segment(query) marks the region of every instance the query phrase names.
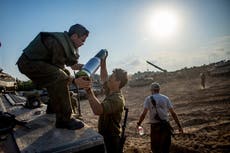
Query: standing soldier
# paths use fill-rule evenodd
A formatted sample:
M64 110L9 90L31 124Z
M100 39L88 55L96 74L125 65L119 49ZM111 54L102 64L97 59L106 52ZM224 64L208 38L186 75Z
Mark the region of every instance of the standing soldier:
M201 82L201 86L204 90L205 89L205 85L206 77L204 73L200 73Z

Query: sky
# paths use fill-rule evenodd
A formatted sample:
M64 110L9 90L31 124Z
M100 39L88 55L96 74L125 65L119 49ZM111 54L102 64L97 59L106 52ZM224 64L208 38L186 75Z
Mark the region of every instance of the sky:
M51 32L60 32L67 31L71 25L78 23L84 25L90 32L84 46L79 48L80 54L80 63L85 63L97 53L101 49L107 49L109 53L107 60L107 64L108 72L111 73L114 68L123 68L130 74L147 71L160 71L145 62L147 60L160 67L169 71L173 71L188 67L199 66L223 60L230 60L230 0L19 0L0 0L0 40L1 44L0 51L0 67L6 73L21 80L29 80L26 76L20 73L17 67L16 62L23 50L34 38L40 31Z

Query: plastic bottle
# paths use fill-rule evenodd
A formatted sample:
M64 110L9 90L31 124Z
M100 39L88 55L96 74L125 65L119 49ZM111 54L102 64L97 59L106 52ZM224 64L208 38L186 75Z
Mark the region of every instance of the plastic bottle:
M142 126L138 126L138 132L140 136L144 135L144 130Z
M86 76L89 77L96 72L100 65L100 61L107 55L108 51L105 49L101 49L97 54L86 63L78 73L76 73L75 77L77 78L82 76Z

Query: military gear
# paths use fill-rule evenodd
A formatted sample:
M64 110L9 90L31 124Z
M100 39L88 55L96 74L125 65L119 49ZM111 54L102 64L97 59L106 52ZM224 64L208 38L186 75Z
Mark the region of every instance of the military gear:
M78 50L74 48L73 44L70 39L67 33L68 32L56 32L50 33L46 32L42 32L37 35L37 36L23 51L27 57L31 60L36 61L42 61L47 62L51 64L54 64L62 68L64 68L64 64L68 65L66 66L71 66L77 63L77 61L79 57ZM50 38L53 39L54 39L62 46L62 50L64 50L65 55L66 59L62 59L64 60L63 62L65 63L56 63L51 58L55 55L53 54L58 54L57 52L53 52L51 51L55 49L54 48L52 44L50 46Z
M13 128L17 125L23 126L28 128L30 128L26 126L26 122L20 121L14 118L16 117L16 116L7 112L4 112L0 111L0 135L8 134L8 133L12 132Z
M128 109L129 108L125 107L124 106L125 114L123 122L122 129L121 137L120 140L121 138L120 142L121 146L120 144L121 150L123 153L123 149L126 139L125 131L126 127L127 120L128 114Z
M118 93L114 93L106 97L104 101L103 100L102 105L104 108L104 112L99 118L99 127L98 125L99 133L101 133L103 135L119 135L121 132L120 122L122 117L122 114L125 102L123 95L122 96L121 92L116 92Z
M25 107L33 109L36 108L40 107L42 102L40 98L40 95L38 94L30 94L32 95L27 95L27 100L25 106Z

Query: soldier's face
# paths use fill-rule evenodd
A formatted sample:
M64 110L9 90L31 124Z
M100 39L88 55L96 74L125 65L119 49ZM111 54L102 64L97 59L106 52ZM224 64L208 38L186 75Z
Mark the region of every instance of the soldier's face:
M108 82L108 86L110 89L115 88L119 88L120 83L121 82L117 80L115 74L114 73L109 77Z
M76 49L77 49L81 46L84 45L84 41L85 42L87 37L89 36L87 35L85 35L80 37L79 38L77 34L73 34L71 37L71 39L73 42Z

